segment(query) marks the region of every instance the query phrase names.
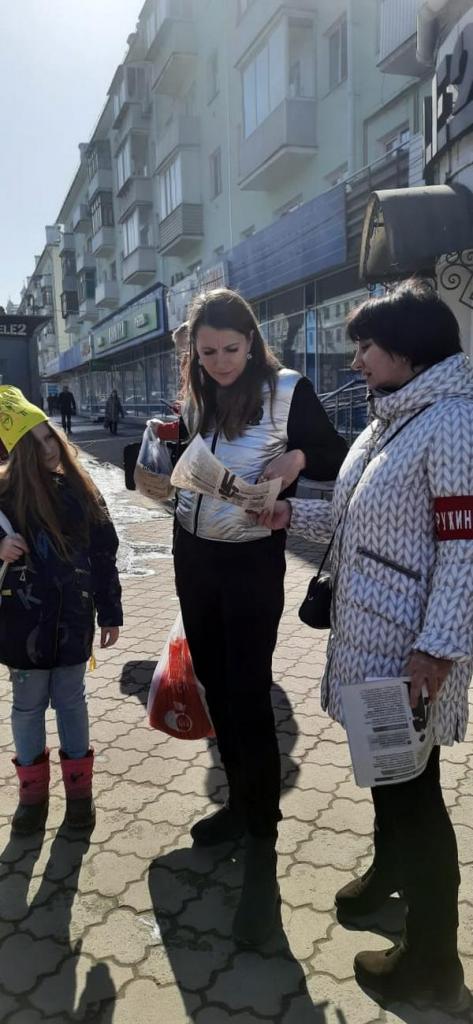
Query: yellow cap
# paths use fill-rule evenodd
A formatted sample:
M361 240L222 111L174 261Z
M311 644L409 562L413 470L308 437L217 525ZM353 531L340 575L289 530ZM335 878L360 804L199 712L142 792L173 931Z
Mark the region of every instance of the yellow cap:
M21 438L36 425L47 420L47 415L38 407L30 403L19 389L10 385L0 386L0 439L9 454Z

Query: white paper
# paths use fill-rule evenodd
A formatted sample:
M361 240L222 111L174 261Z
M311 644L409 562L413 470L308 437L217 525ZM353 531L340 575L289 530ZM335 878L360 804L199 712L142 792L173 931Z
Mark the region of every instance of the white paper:
M226 468L209 449L200 435L196 435L176 464L171 477L171 484L176 487L192 491L235 504L243 510L257 514L268 511L272 512L282 486L282 478L255 484L249 484Z
M369 677L362 683L343 686L341 692L343 710L356 784L362 788L404 782L419 776L425 768L434 744L433 728L436 705L429 702L427 691L423 688L421 701L415 710L409 706L409 677Z

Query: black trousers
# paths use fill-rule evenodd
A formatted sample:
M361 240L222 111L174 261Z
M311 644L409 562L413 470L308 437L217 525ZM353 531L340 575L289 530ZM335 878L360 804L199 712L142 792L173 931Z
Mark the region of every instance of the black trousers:
M71 431L71 413L66 412L62 412L61 416L62 420L62 427L65 432L68 433Z
M109 428L110 432L113 436L117 434L118 422L117 420L110 420L109 423Z
M204 687L221 757L231 786L236 783L246 816L248 831L255 836L274 835L279 818L280 759L271 700L272 658L284 602L285 532L279 531L264 539L245 543L230 543L209 541L198 538L178 526L175 533L174 550L176 586L195 671Z
M414 952L440 962L457 956L458 896L460 878L456 838L443 798L440 781L440 747L435 747L424 771L418 778L405 783L374 787L372 793L376 816L375 829L375 866L393 880L393 888L402 888L408 907L406 926L407 942Z

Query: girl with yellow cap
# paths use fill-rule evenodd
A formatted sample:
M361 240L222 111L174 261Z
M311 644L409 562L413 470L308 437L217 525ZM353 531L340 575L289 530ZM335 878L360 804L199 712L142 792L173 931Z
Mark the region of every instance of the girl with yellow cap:
M0 386L0 440L9 458L0 468L0 547L0 560L3 564L0 613L0 662L9 667L13 690L12 729L16 752L14 762L20 785L20 800L11 825L14 832L28 834L44 827L48 811L49 752L46 746L45 713L49 703L55 709L61 748L59 753L66 794L66 823L73 828L93 827L95 816L92 794L93 751L89 745L89 728L84 681L86 665L92 649L96 611L101 633L101 647L110 647L117 641L122 620L121 592L116 565L118 539L102 497L76 458L76 450L49 422L44 412L30 403L17 388Z

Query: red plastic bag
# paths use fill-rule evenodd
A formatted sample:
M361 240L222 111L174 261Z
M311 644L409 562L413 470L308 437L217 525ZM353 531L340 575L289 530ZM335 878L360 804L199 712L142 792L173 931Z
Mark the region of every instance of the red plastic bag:
M215 736L205 700L204 689L195 674L182 620L181 614L179 614L170 632L163 652L154 672L148 698L147 709L150 726L176 738L187 739L199 739Z

